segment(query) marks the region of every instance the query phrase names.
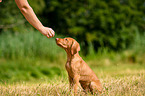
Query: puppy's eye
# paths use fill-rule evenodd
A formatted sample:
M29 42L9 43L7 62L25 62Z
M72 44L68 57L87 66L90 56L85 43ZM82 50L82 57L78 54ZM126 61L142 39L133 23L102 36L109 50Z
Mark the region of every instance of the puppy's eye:
M64 39L67 41L68 41L68 39Z

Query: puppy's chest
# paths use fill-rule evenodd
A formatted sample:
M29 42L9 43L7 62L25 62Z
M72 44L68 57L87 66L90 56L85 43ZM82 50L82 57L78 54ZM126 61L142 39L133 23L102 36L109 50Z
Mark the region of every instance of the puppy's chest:
M70 62L67 62L65 66L68 73L72 73L72 68Z
M68 73L71 77L73 77L75 72L76 72L74 66L70 64L72 63L68 62L67 62L65 66Z

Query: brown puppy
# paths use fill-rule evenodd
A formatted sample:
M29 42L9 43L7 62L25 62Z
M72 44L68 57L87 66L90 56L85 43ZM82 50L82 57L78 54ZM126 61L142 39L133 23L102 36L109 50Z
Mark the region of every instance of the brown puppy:
M78 42L72 38L66 38L62 39L60 38L56 38L56 41L57 45L61 47L66 51L67 55L67 61L65 66L68 73L70 86L70 90L73 86L74 88L74 93L77 94L77 90L79 83L80 83L82 87L85 91L89 91L95 93L97 93L97 91L101 92L102 91L102 87L100 82L96 75L95 74L91 69L79 55L78 51L80 51L80 47Z

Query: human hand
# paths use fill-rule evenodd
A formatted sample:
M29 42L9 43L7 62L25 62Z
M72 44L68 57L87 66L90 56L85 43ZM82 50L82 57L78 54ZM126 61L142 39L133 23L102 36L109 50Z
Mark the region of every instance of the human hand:
M42 26L44 27L40 28L40 30L39 30L42 34L48 38L50 38L54 37L55 33L53 30L53 29L46 27Z

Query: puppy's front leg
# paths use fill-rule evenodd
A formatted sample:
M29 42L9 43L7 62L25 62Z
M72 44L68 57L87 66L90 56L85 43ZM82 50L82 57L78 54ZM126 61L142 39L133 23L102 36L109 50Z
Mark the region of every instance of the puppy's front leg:
M80 76L79 75L75 75L74 78L74 95L77 95L77 90L79 83Z
M73 80L69 75L69 79L68 77L69 81L69 91L71 92L74 85Z

